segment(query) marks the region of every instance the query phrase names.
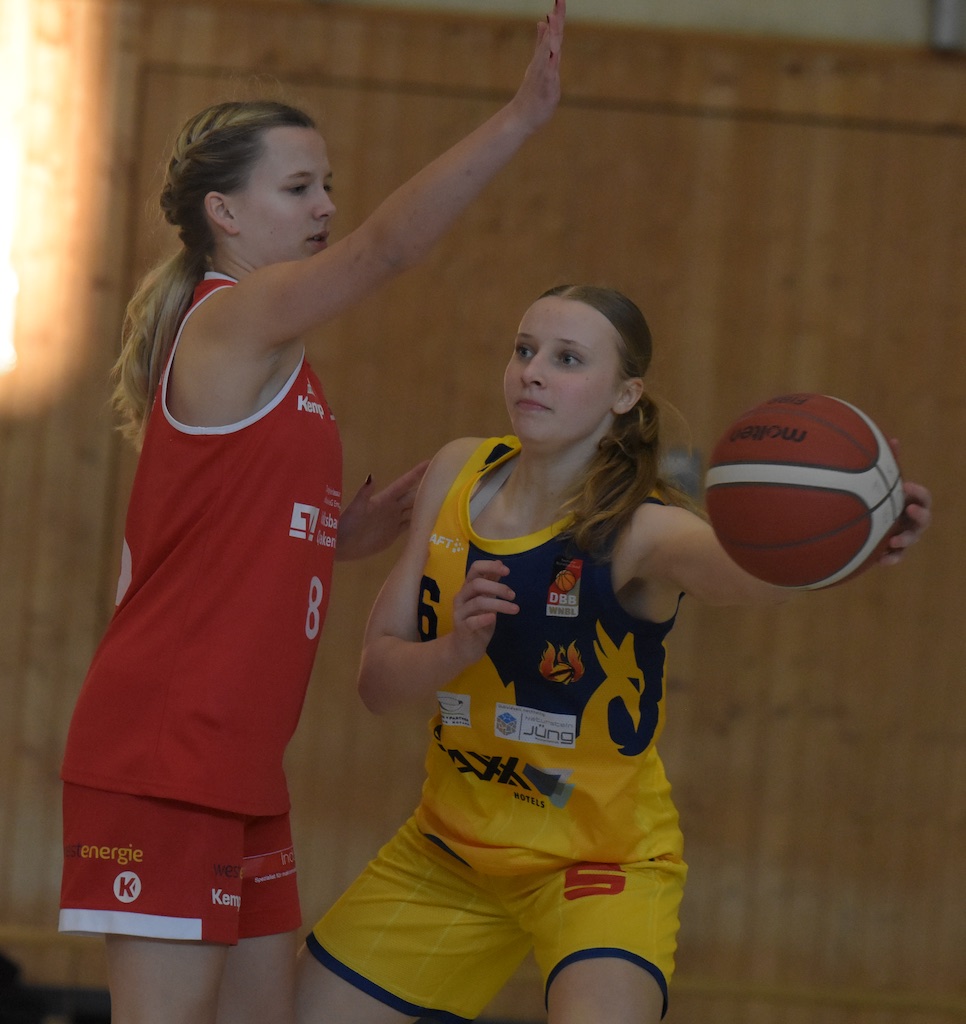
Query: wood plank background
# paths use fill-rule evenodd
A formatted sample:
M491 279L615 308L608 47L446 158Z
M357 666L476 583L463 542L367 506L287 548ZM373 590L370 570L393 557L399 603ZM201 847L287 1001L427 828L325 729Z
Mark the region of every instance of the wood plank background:
M966 442L966 64L927 53L581 26L567 36L564 101L554 121L497 180L423 266L310 339L310 354L345 430L348 490L370 473L384 482L454 436L505 430L500 381L518 317L539 291L566 279L621 286L644 307L657 339L652 389L676 409L666 420L674 440L705 454L731 417L784 390L818 390L854 400L899 439L906 474L934 488L937 523L905 564L767 613L685 607L671 642L669 725L662 748L684 824L690 873L669 1022L912 1024L966 1017L966 654L959 580L966 553L962 449ZM62 204L53 228L40 205L24 250L42 271L25 275L20 311L21 366L0 383L0 946L36 980L101 985L100 945L54 935L60 862L58 763L69 715L88 660L110 611L132 457L112 432L105 408L122 304L137 275L173 242L154 212L160 162L182 118L209 101L267 92L305 105L320 118L335 170L336 234L354 226L391 188L492 111L512 91L531 50L531 23L264 3L40 0L53 80L46 103L70 102L68 131L52 140L35 124L34 161L58 143L58 171L32 193ZM288 755L306 923L327 906L412 808L421 782L424 722L368 716L352 690L364 618L392 555L342 567L303 721ZM540 992L529 964L492 1009L505 1018L540 1019Z

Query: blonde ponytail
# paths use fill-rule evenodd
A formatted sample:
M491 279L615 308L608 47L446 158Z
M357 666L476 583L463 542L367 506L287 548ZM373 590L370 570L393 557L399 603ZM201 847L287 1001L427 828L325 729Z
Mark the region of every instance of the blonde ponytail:
M178 327L188 307L195 286L205 270L193 266L187 250L183 249L158 265L143 278L127 306L122 332L121 352L112 370L114 385L112 404L121 421L120 430L137 448L141 447L151 406L170 353Z
M599 558L607 558L618 535L637 509L659 485L659 454L658 450L659 414L656 406L645 394L631 410L617 417L612 430L600 442L580 492L568 503L567 510L574 516L570 532L577 546Z

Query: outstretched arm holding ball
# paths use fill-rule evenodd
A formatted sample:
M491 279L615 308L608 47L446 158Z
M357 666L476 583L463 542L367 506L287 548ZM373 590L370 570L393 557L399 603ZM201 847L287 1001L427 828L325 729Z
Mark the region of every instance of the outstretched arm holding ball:
M647 617L673 614L679 595L683 593L711 606L747 606L781 604L807 588L781 586L761 579L740 566L721 543L712 526L686 509L670 505L647 504L641 507L615 553L615 568L621 569L634 584L627 589L638 594L641 610ZM896 565L931 524L931 492L920 483L904 482L902 486L905 503L897 525L872 563L884 566Z
M884 552L896 549L891 538L908 531L904 511L908 501L897 457L897 444L890 441L869 415L846 401L821 394L796 393L777 396L743 413L726 429L713 450L706 479L706 502L710 521L721 544L736 563L761 580L796 589L818 589L842 583L876 563Z

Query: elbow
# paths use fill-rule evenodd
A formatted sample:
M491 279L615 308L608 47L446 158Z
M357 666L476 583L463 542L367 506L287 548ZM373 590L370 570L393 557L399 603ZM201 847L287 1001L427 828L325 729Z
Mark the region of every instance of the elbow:
M383 715L392 710L392 705L384 688L374 685L371 679L364 673L360 673L357 685L357 689L362 703L369 712L376 715Z
M378 263L378 274L387 281L413 268L425 261L433 247L433 240L424 240L416 226L411 223L397 224L378 224L369 244L369 250Z
M371 714L382 715L394 710L398 703L396 689L392 684L392 677L385 672L385 662L378 657L378 652L367 650L364 646L360 662L357 683L357 690L362 703Z
M356 278L366 280L372 284L379 285L395 277L418 261L408 249L406 239L394 225L384 224L377 218L368 220L355 234L348 236L353 248L351 260Z

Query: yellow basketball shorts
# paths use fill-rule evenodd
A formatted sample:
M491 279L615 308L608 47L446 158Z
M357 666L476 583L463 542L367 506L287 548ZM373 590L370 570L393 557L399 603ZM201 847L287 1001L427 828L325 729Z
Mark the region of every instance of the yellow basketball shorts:
M686 867L680 859L660 859L624 865L578 863L552 871L512 876L483 875L435 845L409 820L314 927L306 941L309 950L323 965L353 985L403 1013L451 1022L474 1020L502 988L532 948L547 990L560 969L577 960L599 957L623 957L649 972L661 987L667 1009L667 984L671 978Z

